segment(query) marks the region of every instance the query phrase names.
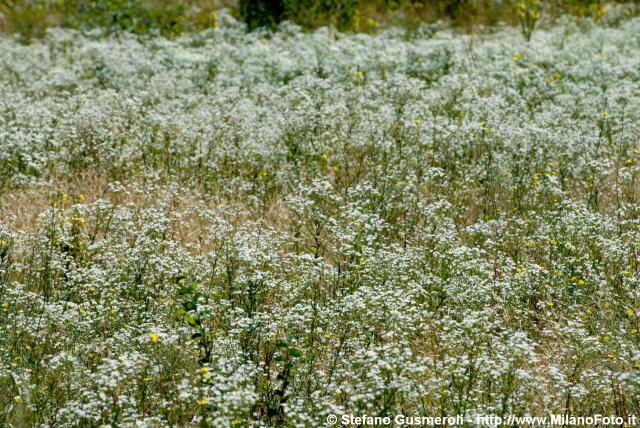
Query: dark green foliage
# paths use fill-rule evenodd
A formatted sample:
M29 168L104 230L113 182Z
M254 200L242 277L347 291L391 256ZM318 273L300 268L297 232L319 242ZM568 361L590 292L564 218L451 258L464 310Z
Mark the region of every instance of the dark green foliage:
M239 0L239 15L243 21L247 23L249 29L252 30L258 27L271 26L271 27L280 22L283 16L284 8L284 4L283 0L275 0L271 1L259 0Z
M306 28L312 28L318 25L334 24L339 30L348 30L353 29L354 24L354 20L358 12L359 0L285 0L285 13L286 17Z
M256 0L240 0L238 10L239 16L248 26L249 30L261 27L272 27L282 20L287 19L297 23L306 28L311 28L321 25L332 24L342 30L352 30L354 19L357 13L358 0L278 0L274 1Z
M185 5L181 2L172 2L162 1L155 5L146 4L140 0L97 0L93 1L83 0L78 3L75 15L69 16L67 24L74 27L102 27L115 30L126 30L141 33L146 32L154 28L162 29L166 33L178 32L180 21L185 12Z

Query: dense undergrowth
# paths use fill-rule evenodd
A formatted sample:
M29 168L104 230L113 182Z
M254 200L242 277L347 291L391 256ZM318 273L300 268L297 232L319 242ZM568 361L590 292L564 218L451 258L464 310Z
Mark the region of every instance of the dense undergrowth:
M326 28L307 33L286 22L275 32L250 32L224 12L218 17L218 28L169 40L159 37L54 29L27 46L11 36L0 41L0 424L55 426L322 426L329 414L407 415L640 414L639 258L640 254L639 182L640 172L640 19L627 19L622 6L610 8L600 21L566 17L549 30L537 30L528 42L516 28L489 35L462 35L424 24L411 33L393 27L372 35L339 33ZM77 183L73 194L63 186L78 175L103 183L98 193ZM20 196L40 192L51 196L48 209Z
M621 3L598 0L419 0L178 0L0 0L0 33L18 33L27 41L33 37L42 37L48 27L62 27L83 30L98 28L111 32L128 31L140 34L159 34L169 38L188 32L216 28L219 9L226 8L239 20L246 23L251 30L257 27L273 27L281 21L290 20L307 30L325 26L333 26L341 31L373 33L389 26L399 26L414 29L422 23L444 20L467 29L473 28L477 31L490 31L496 24L505 24L520 28L527 38L536 27L539 20L545 21L547 26L563 14L600 19L610 7L618 7ZM624 6L625 14L635 14L637 8Z

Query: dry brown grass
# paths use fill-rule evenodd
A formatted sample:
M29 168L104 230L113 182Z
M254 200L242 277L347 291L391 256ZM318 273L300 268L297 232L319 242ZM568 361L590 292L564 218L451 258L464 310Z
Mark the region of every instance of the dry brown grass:
M100 199L109 199L109 190L106 179L94 172L86 172L71 179L53 180L29 187L16 189L0 189L0 220L15 230L31 231L36 228L38 215L47 209L54 202L59 201L62 194L72 195L81 194L88 203Z
M169 197L168 214L179 214L180 220L173 222L170 226L171 239L191 252L211 250L204 244L211 222L201 215L205 212L214 212L235 227L249 224L281 230L289 230L290 226L284 202L279 199L270 204L263 218L244 202L239 199L229 200L202 189L193 189L179 192L178 197L171 197L169 192L165 192L163 186L156 187L136 181L124 184L125 191L113 191L107 178L93 171L88 171L72 178L59 178L18 189L0 189L0 222L6 224L12 231L34 232L39 228L38 216L55 203L59 204L64 193L67 197L65 208L70 209L77 194L84 198L83 204L91 204L99 200L104 200L117 207L133 205L137 211L152 207L158 207L160 200L166 204Z

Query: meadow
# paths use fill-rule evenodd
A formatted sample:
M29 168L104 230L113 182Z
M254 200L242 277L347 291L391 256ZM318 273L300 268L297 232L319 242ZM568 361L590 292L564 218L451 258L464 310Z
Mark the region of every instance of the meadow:
M224 10L216 15L216 28L173 36L52 28L27 44L16 34L0 37L0 426L216 426L325 426L328 415L417 416L465 416L471 428L474 415L640 415L640 19L637 5L610 4L598 19L567 15L527 36L518 28L499 26L490 32L470 32L425 23L410 29L391 26L364 33L340 32L329 26L306 32L291 22L251 32Z

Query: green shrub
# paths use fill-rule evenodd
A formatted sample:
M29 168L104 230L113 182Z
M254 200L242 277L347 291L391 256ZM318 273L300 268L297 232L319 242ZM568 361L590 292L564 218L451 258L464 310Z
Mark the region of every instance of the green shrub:
M275 1L253 0L239 0L238 16L247 24L250 30L263 26L272 27L283 19L287 19L297 23L305 28L312 28L323 25L332 24L343 31L352 29L358 6L358 0L283 0Z
M284 10L284 5L281 0L275 1L251 0L240 0L238 10L239 16L248 26L250 30L252 30L258 27L269 26L273 26L281 21Z
M66 24L73 27L83 27L87 28L102 27L114 30L124 30L136 32L146 32L153 28L160 28L165 33L175 33L180 32L180 25L184 19L186 7L182 2L172 2L164 0L152 3L136 0L96 0L94 1L81 1L78 5L75 13L67 18Z
M48 14L48 4L46 0L0 0L0 30L3 32L17 32L27 36L40 35L44 26L45 20Z
M285 0L286 7L285 14L286 17L306 28L311 28L320 24L332 24L341 30L349 30L353 28L355 18L358 11L359 0Z

